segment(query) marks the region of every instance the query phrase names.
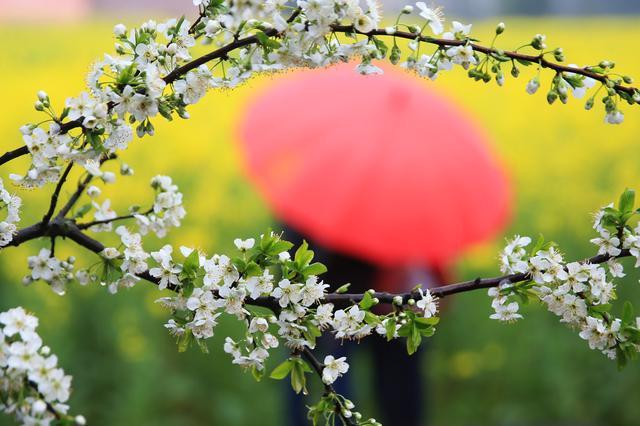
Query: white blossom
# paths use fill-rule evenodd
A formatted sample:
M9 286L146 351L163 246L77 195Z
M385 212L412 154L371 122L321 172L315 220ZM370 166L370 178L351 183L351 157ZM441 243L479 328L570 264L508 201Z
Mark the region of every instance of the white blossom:
M322 371L322 379L324 383L329 384L334 383L336 379L346 373L349 369L349 365L346 361L346 357L335 358L331 355L327 355L324 360L324 367Z

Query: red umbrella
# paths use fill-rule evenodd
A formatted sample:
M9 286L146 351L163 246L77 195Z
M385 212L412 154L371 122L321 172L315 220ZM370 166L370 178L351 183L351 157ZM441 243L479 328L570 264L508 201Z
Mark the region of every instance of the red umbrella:
M424 84L423 79L387 68L384 75L362 76L355 72L353 64L344 64L327 69L297 72L275 83L251 103L240 129L250 175L273 208L278 217L298 231L324 246L384 265L417 264L443 266L469 245L490 238L503 227L509 214L509 192L504 173L488 148L485 135L459 107Z

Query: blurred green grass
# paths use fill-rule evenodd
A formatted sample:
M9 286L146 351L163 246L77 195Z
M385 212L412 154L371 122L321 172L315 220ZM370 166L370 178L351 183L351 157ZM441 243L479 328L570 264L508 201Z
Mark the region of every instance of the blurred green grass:
M56 297L41 283L25 289L19 280L27 271L25 256L38 251L38 242L8 250L0 258L0 306L2 310L20 304L37 313L41 319L41 332L74 378L73 409L88 416L92 425L283 425L284 395L279 384L267 381L257 384L233 365L220 348L224 336L237 332L232 321L221 324L206 356L195 349L180 355L162 326L167 314L152 303L160 293L144 284L112 297L102 288L72 288L66 297ZM637 424L640 370L636 364L619 373L614 364L586 347L576 334L560 325L554 316L538 306L525 307L526 320L508 327L489 320L490 307L485 293L458 296L444 318L425 361L428 373L430 417L435 425L618 425ZM520 80L507 79L506 88L480 87L458 70L426 84L453 97L485 127L513 182L516 212L509 232L545 236L558 242L570 257L581 258L592 254L589 212L614 198L626 186L640 188L640 151L636 147L640 130L640 112L626 108L626 122L620 127L604 126L601 111L584 112L581 103L572 99L569 106L547 106L543 94L531 97L524 93L524 85L535 71L525 68ZM122 210L131 202L146 205L149 201L148 180L157 173L171 175L183 190L188 214L183 227L168 238L174 243L201 247L210 253L227 249L234 237L262 233L272 222L266 206L245 179L235 129L244 105L274 78L286 78L286 73L253 80L237 90L212 93L191 110L191 120L164 123L157 119L157 137L134 141L123 158L137 173L105 191ZM0 87L5 99L0 121L0 142L3 151L20 145L19 125L38 118L32 106L36 90L45 89L59 106L65 98L82 90L86 71L100 52L112 51L110 32L113 22L94 21L77 26L0 26L2 40L15 40L0 49ZM502 47L515 46L539 32L547 33L550 47L563 46L569 63L586 64L608 58L617 62L621 71L640 78L640 58L636 53L640 30L636 18L583 20L509 20ZM478 247L458 265L459 278L497 273L496 254L502 240ZM25 200L24 225L38 218L48 197L36 191L19 193ZM353 397L365 414L376 415L376 408L366 387ZM625 277L622 293L637 302L637 275ZM473 28L479 39L490 39L494 24L484 24ZM353 370L361 382L368 383L365 355ZM2 176L25 169L24 159L7 167ZM75 247L65 242L60 249L71 253ZM11 423L0 417L0 425Z

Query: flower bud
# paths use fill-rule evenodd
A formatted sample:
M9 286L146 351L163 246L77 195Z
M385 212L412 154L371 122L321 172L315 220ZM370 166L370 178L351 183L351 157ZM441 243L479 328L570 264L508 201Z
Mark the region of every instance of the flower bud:
M22 135L30 135L33 133L33 129L37 126L30 124L26 124L22 126L19 129Z
M415 299L411 298L410 298L407 303L411 306L415 305Z
M537 76L530 80L527 85L526 88L527 93L532 95L536 93L540 85L539 79Z
M546 48L546 44L544 42L546 38L546 36L541 34L537 34L532 40L531 45L534 49L538 50L542 50Z
M385 33L388 35L392 35L396 33L396 27L390 26L385 28Z
M115 182L116 178L114 173L112 172L104 172L101 178L105 183L111 183Z
M403 300L402 296L394 296L393 299L393 303L396 305L401 306L403 304Z
M402 10L402 13L405 14L409 14L413 12L413 6L409 5L405 5Z
M37 92L37 95L38 99L44 103L48 101L49 99L49 98L47 93L41 90Z
M34 107L37 111L44 111L44 103L39 100L35 102Z
M77 415L74 420L75 421L77 425L81 426L85 426L86 425L86 421L85 417L81 415Z
M594 104L594 97L591 97L586 101L585 106L584 106L586 110L590 110L593 108Z
M219 21L215 20L209 20L206 25L205 27L205 31L208 35L212 35L218 31L221 27Z
M555 60L559 62L563 62L565 59L564 53L562 48L558 48L553 51L554 56Z
M505 30L505 26L504 22L500 22L496 27L495 33L496 32L497 36L498 35L502 34Z
M121 175L126 176L130 176L134 174L134 170L127 164L126 163L122 163L120 169L120 171Z
M118 24L114 26L113 31L114 35L117 37L121 37L125 35L126 31L127 30L125 25L123 24Z
M38 414L41 414L45 412L47 408L47 406L45 402L39 399L33 403L32 408L33 411Z

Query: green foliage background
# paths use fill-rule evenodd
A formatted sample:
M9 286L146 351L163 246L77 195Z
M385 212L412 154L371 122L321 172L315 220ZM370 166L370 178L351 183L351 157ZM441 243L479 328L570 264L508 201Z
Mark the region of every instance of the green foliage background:
M211 343L209 356L195 349L180 355L162 325L167 315L153 301L161 295L145 283L112 297L103 288L75 286L61 299L40 283L25 289L19 280L27 272L25 256L37 252L40 243L35 242L23 247L8 249L0 257L0 311L21 304L41 317L40 332L74 378L73 410L85 414L93 425L282 425L285 414L283 387L267 380L256 385L250 375L241 372L220 349L224 336L238 332L232 322L223 322ZM587 349L586 344L538 305L524 308L526 320L510 327L489 320L490 304L484 292L456 297L432 339L425 380L429 383L430 418L435 425L517 425L552 424L591 425L632 425L640 416L640 367L634 363L620 374L614 363ZM442 76L430 86L453 97L485 127L512 178L516 211L508 233L542 234L558 242L571 259L592 255L590 212L615 199L625 186L640 188L639 111L626 109L626 122L620 127L604 126L601 111L584 112L580 101L571 100L569 106L547 106L544 95L529 97L523 87L534 71L525 68L519 81L509 78L503 89L472 82L459 70ZM172 243L198 246L210 253L230 248L233 237L259 234L272 222L266 206L243 176L242 157L236 142L236 126L244 105L267 84L287 73L255 79L236 91L212 93L191 111L191 120L164 123L157 119L157 137L134 142L123 158L136 170L135 178L123 178L106 192L122 210L131 202L147 205L150 200L149 179L158 172L174 177L184 193L188 215L181 230L170 235ZM0 50L0 89L4 98L0 123L0 147L3 151L21 144L18 126L37 117L31 106L38 88L47 90L56 106L81 90L90 62L101 53L111 50L110 20L70 26L2 26L0 32L3 46ZM508 28L500 44L505 47L517 46L537 32L547 33L549 47L563 46L569 63L585 64L603 59L615 60L622 71L640 79L640 58L636 53L640 31L637 18L582 20L507 20ZM475 249L458 265L458 278L497 274L496 254L503 239ZM359 354L353 372L363 387L353 398L365 414L376 415L367 370L371 366L365 354ZM21 192L26 204L23 225L37 219L49 198L42 192ZM640 293L637 275L625 277L622 293L637 303ZM487 40L492 36L493 23L473 28L478 37ZM26 164L23 158L2 172L23 170ZM73 251L69 242L60 250ZM10 424L6 418L0 418L0 425Z

